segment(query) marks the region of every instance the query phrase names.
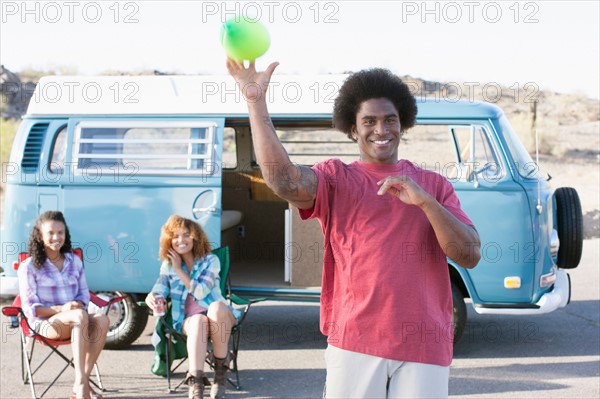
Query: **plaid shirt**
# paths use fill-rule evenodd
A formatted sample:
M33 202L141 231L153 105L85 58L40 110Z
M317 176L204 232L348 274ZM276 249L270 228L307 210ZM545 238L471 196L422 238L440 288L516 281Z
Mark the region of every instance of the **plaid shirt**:
M168 261L164 261L161 265L159 278L153 287L152 292L158 293L162 294L165 299L170 296L171 300L171 307L173 322L173 328L180 333L185 316L184 311L186 299L191 292L196 303L201 307L208 308L211 303L218 301L226 303L220 288L220 263L217 256L210 254L202 258L195 260L190 274L191 282L191 291L187 289L171 265ZM185 264L182 264L182 268L187 271Z
M45 306L62 305L71 301L81 301L87 309L90 298L89 291L81 260L76 256L70 253L66 253L63 267L60 271L47 259L40 270L36 269L32 262L31 257L21 263L18 270L19 287L23 309L27 317L33 321L38 320L35 309L39 306Z

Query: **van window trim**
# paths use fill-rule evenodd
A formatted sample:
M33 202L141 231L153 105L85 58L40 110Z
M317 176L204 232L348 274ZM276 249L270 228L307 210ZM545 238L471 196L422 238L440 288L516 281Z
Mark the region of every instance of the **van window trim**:
M87 172L83 169L78 167L80 159L91 158L124 159L126 154L79 154L79 148L81 143L124 143L147 142L158 143L162 142L169 143L206 144L208 149L207 154L180 154L179 156L155 154L150 155L144 154L129 155L127 159L150 159L165 158L174 159L178 158L192 160L201 159L205 160L203 169L142 169L135 167L135 174L146 176L179 176L183 175L190 176L215 176L221 173L215 162L216 154L216 140L217 130L220 125L218 121L212 120L154 120L144 119L122 120L95 120L77 120L74 125L74 137L70 160L73 166L73 174L80 177ZM208 136L204 139L150 139L146 140L136 139L131 140L121 139L81 139L81 133L86 128L205 128ZM131 162L127 162L123 165L127 168Z
M59 126L55 131L52 137L51 141L51 145L49 153L47 165L47 169L51 174L56 175L63 175L65 172L65 166L68 162L68 147L69 141L68 128L68 124L65 120L65 123ZM61 134L65 135L64 141L65 139L64 148L62 148L64 158L61 166L59 162L55 161L55 152L58 139Z

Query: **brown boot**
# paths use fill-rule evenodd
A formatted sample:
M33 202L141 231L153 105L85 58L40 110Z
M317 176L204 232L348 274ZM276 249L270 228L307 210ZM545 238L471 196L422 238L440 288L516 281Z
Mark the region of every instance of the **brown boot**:
M197 370L193 372L189 371L184 381L189 387L188 396L189 399L203 399L204 383L204 376L202 370Z
M228 369L227 358L221 359L214 357L214 370L215 372L214 381L211 388L211 393L210 395L211 399L222 399L225 397L226 385L226 373Z

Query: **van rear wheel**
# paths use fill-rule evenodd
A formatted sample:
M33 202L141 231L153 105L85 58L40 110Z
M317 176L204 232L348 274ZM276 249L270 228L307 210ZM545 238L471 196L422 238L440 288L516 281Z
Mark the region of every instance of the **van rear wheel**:
M138 306L132 295L120 292L100 292L95 294L105 300L118 296L126 295L125 299L112 305L108 313L110 324L104 349L123 349L131 345L143 332L147 323L148 317L148 311Z

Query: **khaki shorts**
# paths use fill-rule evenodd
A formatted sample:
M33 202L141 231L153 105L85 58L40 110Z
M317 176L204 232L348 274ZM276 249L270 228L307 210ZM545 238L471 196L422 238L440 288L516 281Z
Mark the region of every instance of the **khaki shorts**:
M327 369L326 384L323 397L328 399L336 398L448 398L449 367L412 362L395 361L341 349L328 345L325 354Z

